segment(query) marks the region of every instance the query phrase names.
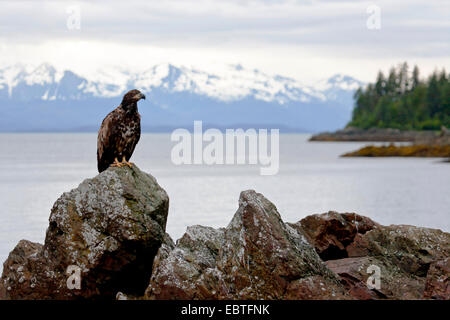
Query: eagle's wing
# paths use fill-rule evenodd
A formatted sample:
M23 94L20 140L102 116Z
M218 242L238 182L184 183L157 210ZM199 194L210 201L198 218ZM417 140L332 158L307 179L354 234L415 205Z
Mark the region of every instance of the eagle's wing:
M105 170L113 163L114 159L114 151L116 147L116 142L114 137L117 136L116 132L117 126L116 124L119 117L119 112L116 108L106 116L102 123L98 133L97 146L97 157L98 171L101 172Z
M141 133L140 121L141 119L139 114L137 114L137 119L135 120L134 129L134 134L131 138L131 142L130 140L131 146L129 155L127 155L128 161L129 159L133 153L138 142L139 142Z

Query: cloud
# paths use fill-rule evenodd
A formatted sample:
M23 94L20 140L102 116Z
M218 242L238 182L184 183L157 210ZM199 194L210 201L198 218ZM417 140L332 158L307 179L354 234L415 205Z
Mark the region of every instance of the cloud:
M372 74L381 65L402 60L421 61L429 67L439 62L449 67L450 45L448 40L450 4L446 1L437 0L424 2L416 0L378 1L224 1L216 0L128 1L0 1L0 38L4 44L0 53L16 51L15 55L21 59L36 59L40 57L26 57L31 53L40 55L42 59L52 56L56 60L57 53L50 50L59 50L67 57L89 61L89 56L105 55L105 48L113 49L122 53L128 50L130 58L141 61L139 50L148 53L151 59L161 59L165 51L168 57L175 56L182 63L199 60L221 60L225 63L248 62L262 68L269 65L274 70L278 60L279 70L294 70L298 73L315 61L319 75L326 73L323 65L328 66L330 73L345 72L337 66L351 68L351 60L357 65L366 61L366 73ZM365 9L372 4L378 5L381 10L381 30L369 30L366 25L368 15ZM80 30L67 29L68 8L75 5L80 8L81 26ZM108 51L112 58L120 62L118 55ZM31 46L40 49L30 52L27 48ZM359 71L359 77L370 77ZM73 45L72 54L66 49ZM176 52L186 54L185 59Z

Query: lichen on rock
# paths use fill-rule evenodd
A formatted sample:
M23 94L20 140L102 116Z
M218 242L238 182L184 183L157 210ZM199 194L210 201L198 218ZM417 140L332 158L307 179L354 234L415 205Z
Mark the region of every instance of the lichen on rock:
M353 213L330 212L306 217L296 223L284 223L275 205L262 195L252 190L242 191L239 200L239 207L228 226L218 229L197 225L188 227L185 234L175 243L165 231L168 212L169 198L153 177L134 167L110 168L94 178L85 180L76 188L63 194L52 207L44 245L21 239L5 262L0 284L0 299L283 299L450 299L449 276L450 234L440 230L403 225L383 226L366 217ZM68 285L69 275L66 271L71 267L79 268L81 288L73 288ZM379 287L373 287L368 284L374 269L379 271Z
M150 275L154 256L164 239L169 200L167 194L158 184L155 178L135 167L110 168L92 179L87 179L76 188L63 194L56 202L51 211L44 246L26 241L21 241L11 253L5 263L0 285L1 298L12 299L63 299L86 298L106 298L115 297L118 291L133 294L143 294ZM69 289L67 285L68 275L66 271L69 266L75 266L81 269L81 289ZM18 277L17 270L21 269L24 277Z
M275 206L263 196L251 190L240 193L239 208L227 228L217 229L198 226L190 227L170 253L164 252L165 256L156 258L159 262L155 265L150 283L145 296L150 299L317 299L348 298L336 275L329 270L302 234L283 222Z
M348 291L356 299L411 299L434 298L450 299L450 293L446 286L440 284L436 279L448 279L449 273L445 274L445 265L443 261L450 256L450 234L436 229L424 228L406 225L400 225L382 226L366 217L351 213L327 212L329 213L309 216L292 225L304 233L331 270L337 274ZM372 273L368 271L370 266L376 266L380 271L380 289L368 289L367 282Z

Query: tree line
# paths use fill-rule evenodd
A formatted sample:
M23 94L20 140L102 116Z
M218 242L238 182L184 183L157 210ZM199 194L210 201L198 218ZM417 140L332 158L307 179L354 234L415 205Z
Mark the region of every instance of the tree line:
M441 126L450 127L450 76L445 70L435 71L426 79L419 79L419 68L415 65L411 73L406 62L397 67L392 67L386 77L380 70L375 83L359 88L354 95L355 104L352 119L348 125L367 129L372 127L389 128L396 128L404 130L439 130Z

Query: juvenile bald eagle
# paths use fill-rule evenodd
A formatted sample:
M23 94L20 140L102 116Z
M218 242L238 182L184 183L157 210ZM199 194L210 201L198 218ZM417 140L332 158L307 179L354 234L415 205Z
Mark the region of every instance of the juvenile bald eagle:
M140 122L140 115L137 108L137 102L141 99L145 99L145 95L138 90L134 89L125 94L120 105L106 116L102 123L98 133L97 148L97 165L99 173L105 170L110 166L121 167L127 165L130 167L133 165L129 161L140 138L141 131Z

